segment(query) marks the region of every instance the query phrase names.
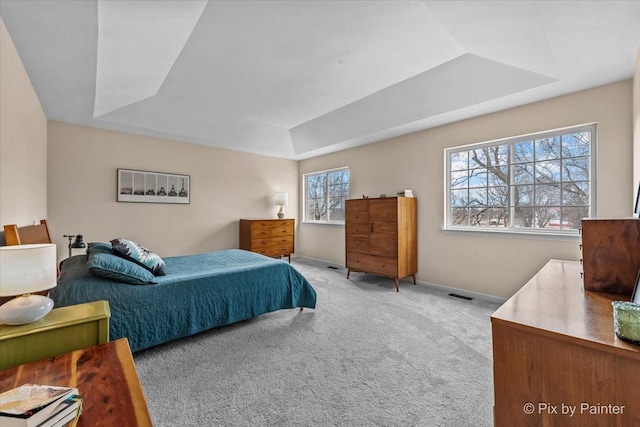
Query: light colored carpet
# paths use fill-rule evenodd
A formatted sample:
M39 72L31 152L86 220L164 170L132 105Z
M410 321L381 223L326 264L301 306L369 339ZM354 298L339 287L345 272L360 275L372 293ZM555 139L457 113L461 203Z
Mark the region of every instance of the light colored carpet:
M353 272L348 281L345 269L333 270L318 261L298 258L292 263L313 285L319 297L316 310L284 310L159 346L134 355L154 426L491 426L493 402L490 315L500 304L478 299L467 301L448 296L444 290L402 282L397 294L392 280Z

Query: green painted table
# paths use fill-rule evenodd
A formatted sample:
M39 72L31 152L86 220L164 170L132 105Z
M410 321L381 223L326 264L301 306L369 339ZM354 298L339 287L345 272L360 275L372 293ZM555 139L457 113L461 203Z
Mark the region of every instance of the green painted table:
M109 341L109 324L110 310L108 301L96 301L94 302L59 308L55 308L46 316L38 321L23 325L12 326L8 325L0 325L0 370L66 353L99 344L103 344Z

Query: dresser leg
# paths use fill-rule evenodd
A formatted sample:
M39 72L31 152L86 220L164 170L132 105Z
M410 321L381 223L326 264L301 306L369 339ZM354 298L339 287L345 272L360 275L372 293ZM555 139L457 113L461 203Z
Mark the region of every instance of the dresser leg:
M347 279L349 279L350 273L350 268L348 268L347 275Z
M415 274L412 275L413 280L413 284L416 285L417 285Z
M399 292L399 279L395 278L397 279L394 279L395 282L396 292Z

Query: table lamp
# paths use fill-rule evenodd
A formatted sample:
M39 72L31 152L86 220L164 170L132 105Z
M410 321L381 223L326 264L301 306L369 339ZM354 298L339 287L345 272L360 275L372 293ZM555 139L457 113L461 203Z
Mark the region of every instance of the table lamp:
M72 249L80 248L84 248L87 246L86 245L83 240L83 236L80 234L76 235L63 235L63 237L67 237L69 240L68 248L69 250L69 259L72 255ZM72 242L73 237L74 238L76 239Z
M53 307L53 301L48 297L41 295L33 295L33 293L50 289L56 286L57 277L56 262L56 244L29 244L25 245L6 246L0 247L0 297L9 297L18 296L0 306L0 324L19 325L33 322L40 319L49 313Z
M275 204L276 206L280 206L280 210L277 214L278 218L284 218L286 214L283 207L284 206L288 205L288 193L284 192L277 192L275 196Z

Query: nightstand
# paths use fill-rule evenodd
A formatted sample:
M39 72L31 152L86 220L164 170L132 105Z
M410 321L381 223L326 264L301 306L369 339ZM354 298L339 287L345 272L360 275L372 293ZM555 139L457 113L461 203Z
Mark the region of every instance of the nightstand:
M38 321L23 325L12 326L8 325L0 325L0 370L66 353L99 344L109 342L109 324L110 310L108 301L96 301L89 303L81 304L53 309L48 315Z

